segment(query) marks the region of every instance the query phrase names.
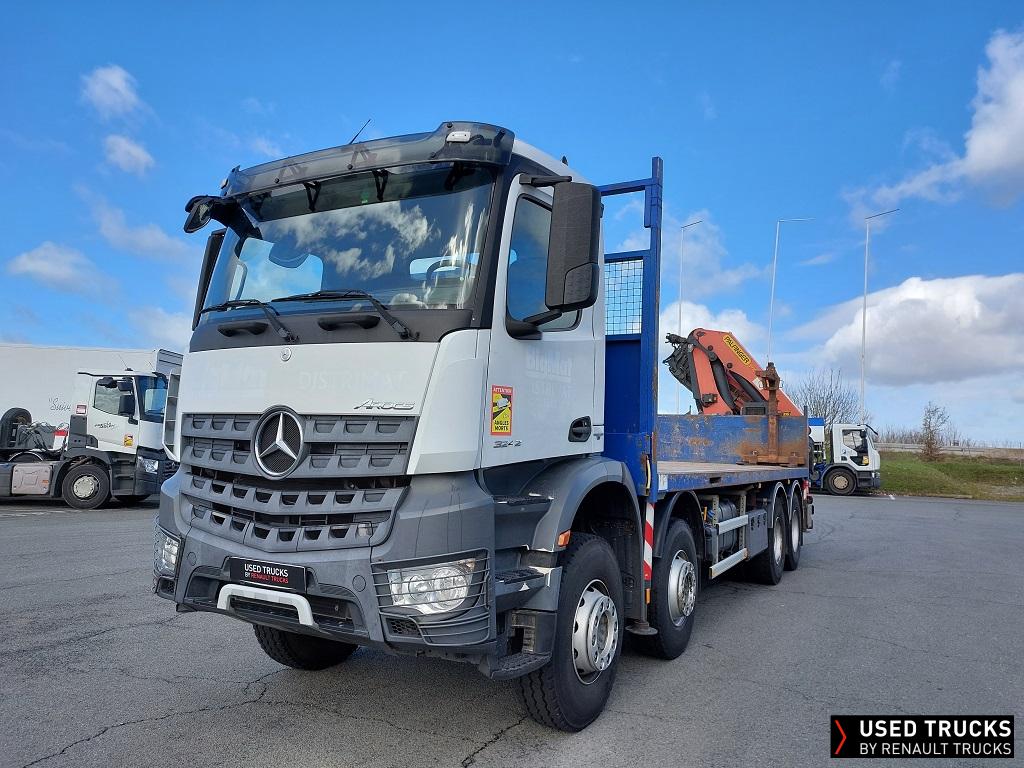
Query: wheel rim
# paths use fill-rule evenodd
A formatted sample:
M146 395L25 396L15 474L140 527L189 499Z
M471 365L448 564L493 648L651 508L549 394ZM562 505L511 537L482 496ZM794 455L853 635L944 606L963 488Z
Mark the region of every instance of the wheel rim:
M682 625L692 612L694 608L696 596L696 573L694 567L683 550L675 552L670 565L667 593L669 614L674 625L678 626Z
M839 491L843 491L847 490L850 484L849 478L844 474L840 473L832 477L832 484L835 489Z
M773 543L774 557L776 562L781 562L783 555L783 531L781 519L776 518L773 528Z
M604 583L598 579L589 583L582 593L575 612L572 639L574 666L577 676L584 685L592 683L613 663L619 639L619 625L616 607Z
M791 549L794 553L799 548L800 526L800 520L799 516L800 512L798 505L795 505L791 513Z
M72 485L72 491L76 498L84 500L91 498L98 490L99 484L94 476L87 474L76 478Z

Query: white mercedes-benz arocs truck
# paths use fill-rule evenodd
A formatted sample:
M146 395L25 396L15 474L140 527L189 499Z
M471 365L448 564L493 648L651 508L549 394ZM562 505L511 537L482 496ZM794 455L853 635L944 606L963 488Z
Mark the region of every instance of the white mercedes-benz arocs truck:
M451 121L431 132L353 144L230 172L220 195L195 197L187 204L187 233L215 221L201 272L191 341L179 376L170 377L165 448L181 469L163 485L155 538L154 591L181 609L218 612L252 623L261 648L282 664L313 671L343 662L359 645L471 663L492 679L517 679L525 707L537 721L565 730L581 730L601 713L612 686L626 632L649 654L671 659L684 651L693 628L699 585L736 566L770 584L798 565L803 532L811 527L806 418L778 415L774 366L757 373L768 403L756 416L659 416L656 410L662 165L656 157L650 178L595 188L567 165L522 142L504 127ZM601 245L602 196L643 193L650 246L642 250L604 255Z

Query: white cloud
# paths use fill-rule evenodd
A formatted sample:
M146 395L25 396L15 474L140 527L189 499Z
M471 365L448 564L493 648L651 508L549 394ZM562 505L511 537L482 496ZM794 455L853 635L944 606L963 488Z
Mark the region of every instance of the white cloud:
M880 78L880 83L885 90L891 93L895 91L901 77L902 69L902 61L895 59L888 62Z
M850 204L852 217L858 225L867 213L898 206L903 200L915 198L936 202L951 202L961 197L967 184L990 192L1000 203L1010 203L1024 192L1024 31L1012 33L1000 29L991 37L986 47L988 66L978 69L976 94L971 104L973 111L971 127L965 134L963 154L945 158L895 183L871 189L863 188L846 192L844 196Z
M268 138L260 136L255 136L249 140L249 148L253 151L261 155L274 159L281 158L284 154L280 147Z
M96 295L110 289L113 284L111 279L100 271L95 263L76 249L49 241L46 241L34 249L21 253L7 262L6 271L11 274L29 277L55 289L85 295Z
M1024 272L992 277L979 275L928 280L915 276L896 286L869 294L867 318L867 375L872 383L895 386L964 381L984 376L1024 373L1024 304L1019 300L1024 291ZM858 370L861 341L861 299L857 298L832 307L814 321L789 334L789 338L822 338L816 357L821 363L851 371Z
M182 351L187 347L192 331L192 314L184 312L170 312L161 307L152 306L143 311L139 311L131 313L132 322L146 338L148 344L177 351Z
M85 190L80 190L80 195L90 203L93 216L99 228L100 234L114 247L133 254L172 259L183 257L191 251L184 242L172 237L156 224L151 223L134 226L129 225L124 211L110 204L104 199Z
M835 252L823 252L823 253L799 262L799 266L820 266L831 263L835 260L836 256Z
M761 275L764 270L749 263L728 267L724 265L730 256L722 241L722 233L707 209L693 212L682 220L668 213L664 213L662 233L662 271L668 280L663 281L663 295L678 295L678 276L680 260L680 231L683 224L700 220L701 222L682 231L683 243L682 255L683 273L682 297L691 299L731 290L747 280ZM650 241L649 231L641 228L628 235L614 250L625 251L647 249ZM618 217L642 207L642 202L636 201L628 204L618 213Z
M126 116L145 106L137 94L136 79L120 66L113 64L107 66L98 67L82 77L81 95L83 100L95 109L102 119Z
M154 159L142 145L123 135L113 134L107 136L104 140L105 155L108 163L126 172L142 176L154 163Z

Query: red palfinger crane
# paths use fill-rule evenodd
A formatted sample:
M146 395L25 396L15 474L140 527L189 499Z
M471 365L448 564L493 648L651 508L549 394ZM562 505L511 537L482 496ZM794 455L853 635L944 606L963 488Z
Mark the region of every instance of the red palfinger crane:
M696 328L685 339L675 334L668 334L667 339L674 349L671 355L664 361L674 376L692 392L700 412L707 414L766 414L768 409L769 391L776 390L778 415L799 415L803 412L779 387L779 377L771 361L764 370L742 346L731 332Z

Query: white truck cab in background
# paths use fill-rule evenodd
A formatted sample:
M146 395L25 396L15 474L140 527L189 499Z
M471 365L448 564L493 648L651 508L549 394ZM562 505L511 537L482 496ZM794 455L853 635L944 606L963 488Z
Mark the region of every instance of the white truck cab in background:
M817 488L821 488L834 495L849 495L858 491L875 490L881 487L881 466L880 455L875 447L874 439L877 433L867 424L833 424L827 435L824 418L808 417L808 423L814 455L812 481Z

